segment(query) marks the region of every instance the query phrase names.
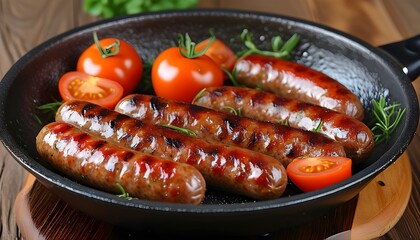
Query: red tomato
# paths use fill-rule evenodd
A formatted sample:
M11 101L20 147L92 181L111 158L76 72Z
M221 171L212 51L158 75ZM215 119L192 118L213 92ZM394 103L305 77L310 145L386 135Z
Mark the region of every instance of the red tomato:
M80 56L77 63L77 71L86 73L90 75L116 81L124 87L124 96L132 92L140 82L142 74L142 63L141 59L134 48L130 44L123 40L118 39L119 42L118 51L116 55L106 57L102 57L101 53L96 44L93 44L84 51ZM99 42L103 50L118 40L114 38L107 38L99 41ZM111 52L116 50L115 46L110 48Z
M219 39L215 39L214 41L206 51L204 54L208 56L220 66L226 69L231 73L233 69L236 62L237 58L233 50L220 40ZM197 52L202 50L208 45L210 40L208 39L207 39L197 44L196 49Z
M223 86L223 73L218 65L206 55L193 58L187 58L182 56L178 47L174 47L166 50L159 54L155 60L152 67L152 82L156 95L166 98L176 100L187 102L191 102L198 92L204 88L212 86Z
M59 81L59 91L61 96L65 101L72 100L80 100L87 101L112 109L123 96L123 87L117 82L102 78L91 76L87 74L80 72L68 72L61 77Z
M332 185L348 178L352 175L352 163L351 159L343 157L330 157L326 156L324 157L298 158L292 161L287 167L287 174L291 181L300 189L305 192L313 191L319 189Z

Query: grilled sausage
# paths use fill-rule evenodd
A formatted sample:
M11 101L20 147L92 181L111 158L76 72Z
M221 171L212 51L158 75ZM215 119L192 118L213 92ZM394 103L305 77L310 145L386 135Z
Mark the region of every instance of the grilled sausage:
M183 133L160 126L146 123L111 110L90 103L78 101L71 101L63 104L57 112L55 120L66 122L81 128L95 135L117 144L136 150L147 153L167 159L192 165L202 173L208 185L223 190L236 193L256 199L273 199L281 196L287 186L287 175L283 166L276 159L260 153L240 148L227 146L217 143L210 143Z
M374 148L374 139L373 134L369 128L362 122L346 115L320 106L307 103L301 101L288 99L263 91L253 89L236 87L225 86L219 87L207 88L194 103L201 106L221 111L225 111L238 110L242 116L278 123L282 123L297 128L309 130L319 129L319 132L326 135L342 144L346 152L347 157L352 158L354 163L356 164L368 156Z
M187 103L178 102L154 96L142 95L137 94L128 96L121 100L116 107L116 111L123 113L142 120L146 122L152 122L158 124L166 124L178 127L189 129L196 133L199 138L204 138L210 141L219 142L230 145L246 148L269 155L281 161L285 167L294 159L298 157L313 156L345 156L344 150L341 144L323 135L286 126L233 115Z
M36 146L40 155L47 160L57 169L73 179L78 180L94 187L113 193L121 192L117 186L119 184L132 196L143 199L190 204L200 204L204 198L206 186L202 175L193 167L189 165L175 162L140 153L111 144L103 140L94 137L66 123L54 122L45 126L39 133L36 140Z
M297 63L275 58L256 55L249 55L238 60L235 67L237 75L236 76L238 83L254 88L258 86L263 90L271 92L284 97L295 99L318 105L346 114L359 120L363 120L364 116L364 109L359 99L348 89L337 81L322 73Z

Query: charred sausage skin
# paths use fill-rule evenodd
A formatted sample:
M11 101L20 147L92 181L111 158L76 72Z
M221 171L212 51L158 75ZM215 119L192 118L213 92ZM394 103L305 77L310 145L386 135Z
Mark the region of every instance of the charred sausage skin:
M315 105L296 100L289 99L272 94L267 92L253 89L227 86L221 87L207 88L194 103L201 106L221 111L227 111L231 108L239 110L242 116L278 123L286 123L292 127L308 130L313 130L320 126L319 131L342 144L345 149L347 157L352 158L355 164L360 162L370 154L374 146L374 138L370 128L360 121L344 114Z
M346 114L359 120L363 120L364 116L364 110L359 98L343 85L334 79L322 73L300 64L293 62L276 58L256 55L248 55L238 60L235 66L236 76L238 83L254 88L258 86L263 90L271 92L284 97L295 99L318 105Z
M163 159L147 154L140 153L111 144L101 139L97 138L66 123L54 122L45 126L39 133L36 139L36 147L40 155L52 164L56 168L68 176L97 188L113 193L120 193L116 183L121 185L131 196L143 199L190 204L200 204L204 198L206 189L204 177L192 166Z
M56 115L56 121L63 121L81 128L95 135L117 144L142 152L148 153L163 158L192 165L202 173L208 185L219 189L257 199L273 199L281 196L287 186L287 175L283 166L275 159L266 155L245 149L212 143L160 126L144 122L94 104L80 101L68 101L61 106Z
M276 124L233 115L191 104L174 101L154 96L136 94L127 96L118 103L115 109L119 112L126 114L146 122L152 122L158 124L166 124L188 129L196 133L199 138L204 138L210 141L217 142L249 149L269 155L279 160L285 167L294 159L298 157L313 156L346 156L342 145L324 135Z

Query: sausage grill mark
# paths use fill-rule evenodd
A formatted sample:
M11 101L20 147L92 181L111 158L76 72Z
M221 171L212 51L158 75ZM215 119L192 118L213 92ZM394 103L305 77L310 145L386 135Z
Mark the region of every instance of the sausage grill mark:
M290 148L286 154L286 156L288 156L290 158L296 158L297 156L296 155L296 151L292 148Z
M250 147L251 149L254 148L254 147L257 143L259 140L258 133L253 132L251 135L251 136L247 145L249 149Z
M106 144L106 141L99 141L98 140L97 145L94 146L94 149L100 149L102 146ZM86 134L85 133L84 137L88 137L90 135Z
M196 118L201 114L206 114L206 110L201 107L200 107L196 105L191 105L190 111L189 114L191 116L194 118Z
M83 108L81 112L82 112L82 116L84 116L89 117L85 115L88 113L87 112L91 109L96 107L96 105L92 104L86 104Z
M121 115L123 114L119 115L118 115L110 121L112 129L113 128L114 128L118 126L119 127L123 124L125 120L129 119L129 117L125 115ZM114 112L109 111L108 115L110 115Z
M174 148L180 149L179 148L183 147L182 141L179 140L174 138L164 137L165 143L170 146Z
M153 110L154 111L159 112L160 110L165 108L166 106L166 104L160 102L159 100L160 99L156 97L152 97L150 100L150 105Z

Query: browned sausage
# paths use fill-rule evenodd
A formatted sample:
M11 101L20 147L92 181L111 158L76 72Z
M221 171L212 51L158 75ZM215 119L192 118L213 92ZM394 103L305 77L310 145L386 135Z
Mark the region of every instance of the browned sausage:
M256 55L249 55L238 60L235 67L237 75L236 76L238 83L254 88L258 86L263 90L271 92L284 97L295 99L318 105L346 114L359 120L363 120L364 116L364 109L359 99L348 89L337 81L322 73L297 63L275 58Z
M121 185L127 193L134 197L145 199L169 202L192 204L200 204L204 198L206 188L204 178L195 168L189 165L175 162L140 153L111 144L103 140L94 137L66 123L54 122L47 125L41 130L36 139L36 146L40 155L51 163L54 167L68 176L97 188L114 193L120 192L117 184Z
M166 124L188 129L196 133L199 138L204 138L212 141L246 148L269 155L281 161L285 167L294 159L298 157L311 156L346 156L342 145L322 134L318 134L308 131L293 128L281 125L233 115L187 103L178 102L154 96L142 95L137 94L128 96L121 100L116 107L116 111L123 113L142 120L146 122L152 122L158 124Z
M208 185L223 190L236 193L256 199L273 199L281 196L287 186L287 175L282 164L270 156L245 149L207 142L201 139L160 126L146 123L111 110L90 103L78 101L70 101L63 104L57 112L55 120L66 122L81 128L88 132L120 145L167 159L192 165L202 173Z
M238 110L242 116L278 123L286 124L292 127L309 130L319 129L319 132L324 134L344 145L347 157L352 158L354 163L359 162L370 154L374 146L374 139L373 134L369 128L362 122L344 114L315 105L296 100L292 100L263 91L253 89L236 87L225 86L221 87L207 88L194 103L201 106L210 108L221 111L225 111Z

